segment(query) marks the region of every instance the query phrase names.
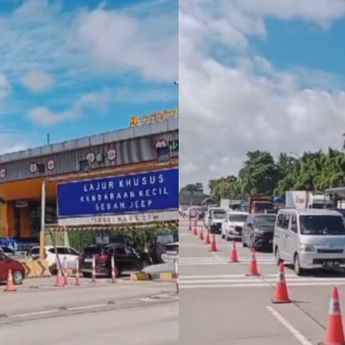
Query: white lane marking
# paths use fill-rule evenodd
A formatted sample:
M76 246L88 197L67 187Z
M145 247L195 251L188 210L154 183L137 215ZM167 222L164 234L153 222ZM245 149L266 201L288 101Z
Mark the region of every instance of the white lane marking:
M183 280L193 279L208 278L230 278L232 277L236 278L240 278L245 276L245 274L222 274L218 275L180 275L180 279ZM307 278L299 277L298 277L294 274L285 274L285 277L294 277L300 279L305 279ZM278 274L266 274L261 277L278 277ZM250 278L252 277L247 277ZM343 278L344 279L345 281L345 278Z
M180 289L209 289L214 288L212 289L231 288L243 288L264 287L272 287L272 284L263 282L261 283L254 283L248 284L248 282L244 283L238 283L216 284L212 284L212 282L208 283L205 283L197 285L187 284L180 284ZM288 284L291 287L300 287L321 286L333 286L334 282L296 282ZM345 285L345 281L341 281L343 282L337 282L336 284L341 286Z
M286 320L283 316L270 306L266 306L267 310L287 329L302 345L312 345L312 343L307 340L304 336Z
M11 318L21 318L33 316L44 315L53 313L61 311L62 310L56 309L52 309L50 310L40 311L27 313L17 314L9 316Z
M99 308L101 308L109 306L110 305L104 304L97 304L93 305L89 305L74 307L67 308L67 310L72 311L88 309Z

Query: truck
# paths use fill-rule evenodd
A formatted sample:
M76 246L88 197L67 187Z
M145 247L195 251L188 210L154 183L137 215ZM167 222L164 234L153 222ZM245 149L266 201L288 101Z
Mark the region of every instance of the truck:
M241 210L242 208L242 202L241 200L225 199L221 199L220 202L220 207L227 211L230 210Z
M329 195L322 192L316 192L306 191L301 190L299 191L286 191L285 206L287 208L303 209L310 208L332 208L332 202Z
M249 199L249 214L266 213L270 213L274 211L274 208L273 197L269 196L261 196L255 195L257 196L251 196Z

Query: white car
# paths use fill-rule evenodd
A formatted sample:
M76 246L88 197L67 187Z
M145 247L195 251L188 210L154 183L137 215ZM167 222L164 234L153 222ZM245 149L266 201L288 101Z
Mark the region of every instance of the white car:
M77 260L79 259L80 253L76 250L70 247L64 246L56 246L56 253L54 246L45 246L45 259L47 262L49 267L53 266L56 262L58 257L62 266L64 264L64 260L66 260L66 267L72 269L76 269L77 265ZM30 258L35 259L39 258L40 254L40 247L36 246L36 247L31 248L28 255Z
M250 213L237 211L233 211L228 213L225 220L223 221L222 226L222 238L227 240L228 241L231 239L241 239L242 237L242 230L245 223L249 214Z
M179 248L179 243L177 242L172 242L174 243L169 243L165 245L165 249L161 256L162 261L165 263L173 262L174 260L178 260Z

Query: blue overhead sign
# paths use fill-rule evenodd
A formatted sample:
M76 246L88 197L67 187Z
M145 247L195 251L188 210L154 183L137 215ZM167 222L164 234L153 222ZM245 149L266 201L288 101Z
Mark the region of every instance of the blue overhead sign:
M61 218L67 218L93 216L100 215L115 215L152 212L171 210L178 210L178 169L171 169L154 172L112 177L59 184L58 187L58 216Z

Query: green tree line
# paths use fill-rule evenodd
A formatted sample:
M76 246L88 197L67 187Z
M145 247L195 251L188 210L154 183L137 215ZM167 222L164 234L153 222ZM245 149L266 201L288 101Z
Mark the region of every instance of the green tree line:
M247 153L244 163L237 176L229 176L211 180L209 182L209 187L211 196L216 202L222 198L233 199L245 198L253 194L275 196L284 196L287 190L297 190L322 191L327 188L343 186L345 183L344 173L345 167L345 154L339 151L329 148L328 152L305 152L299 157L294 156L286 153L281 153L276 161L269 152L261 151L252 151Z

